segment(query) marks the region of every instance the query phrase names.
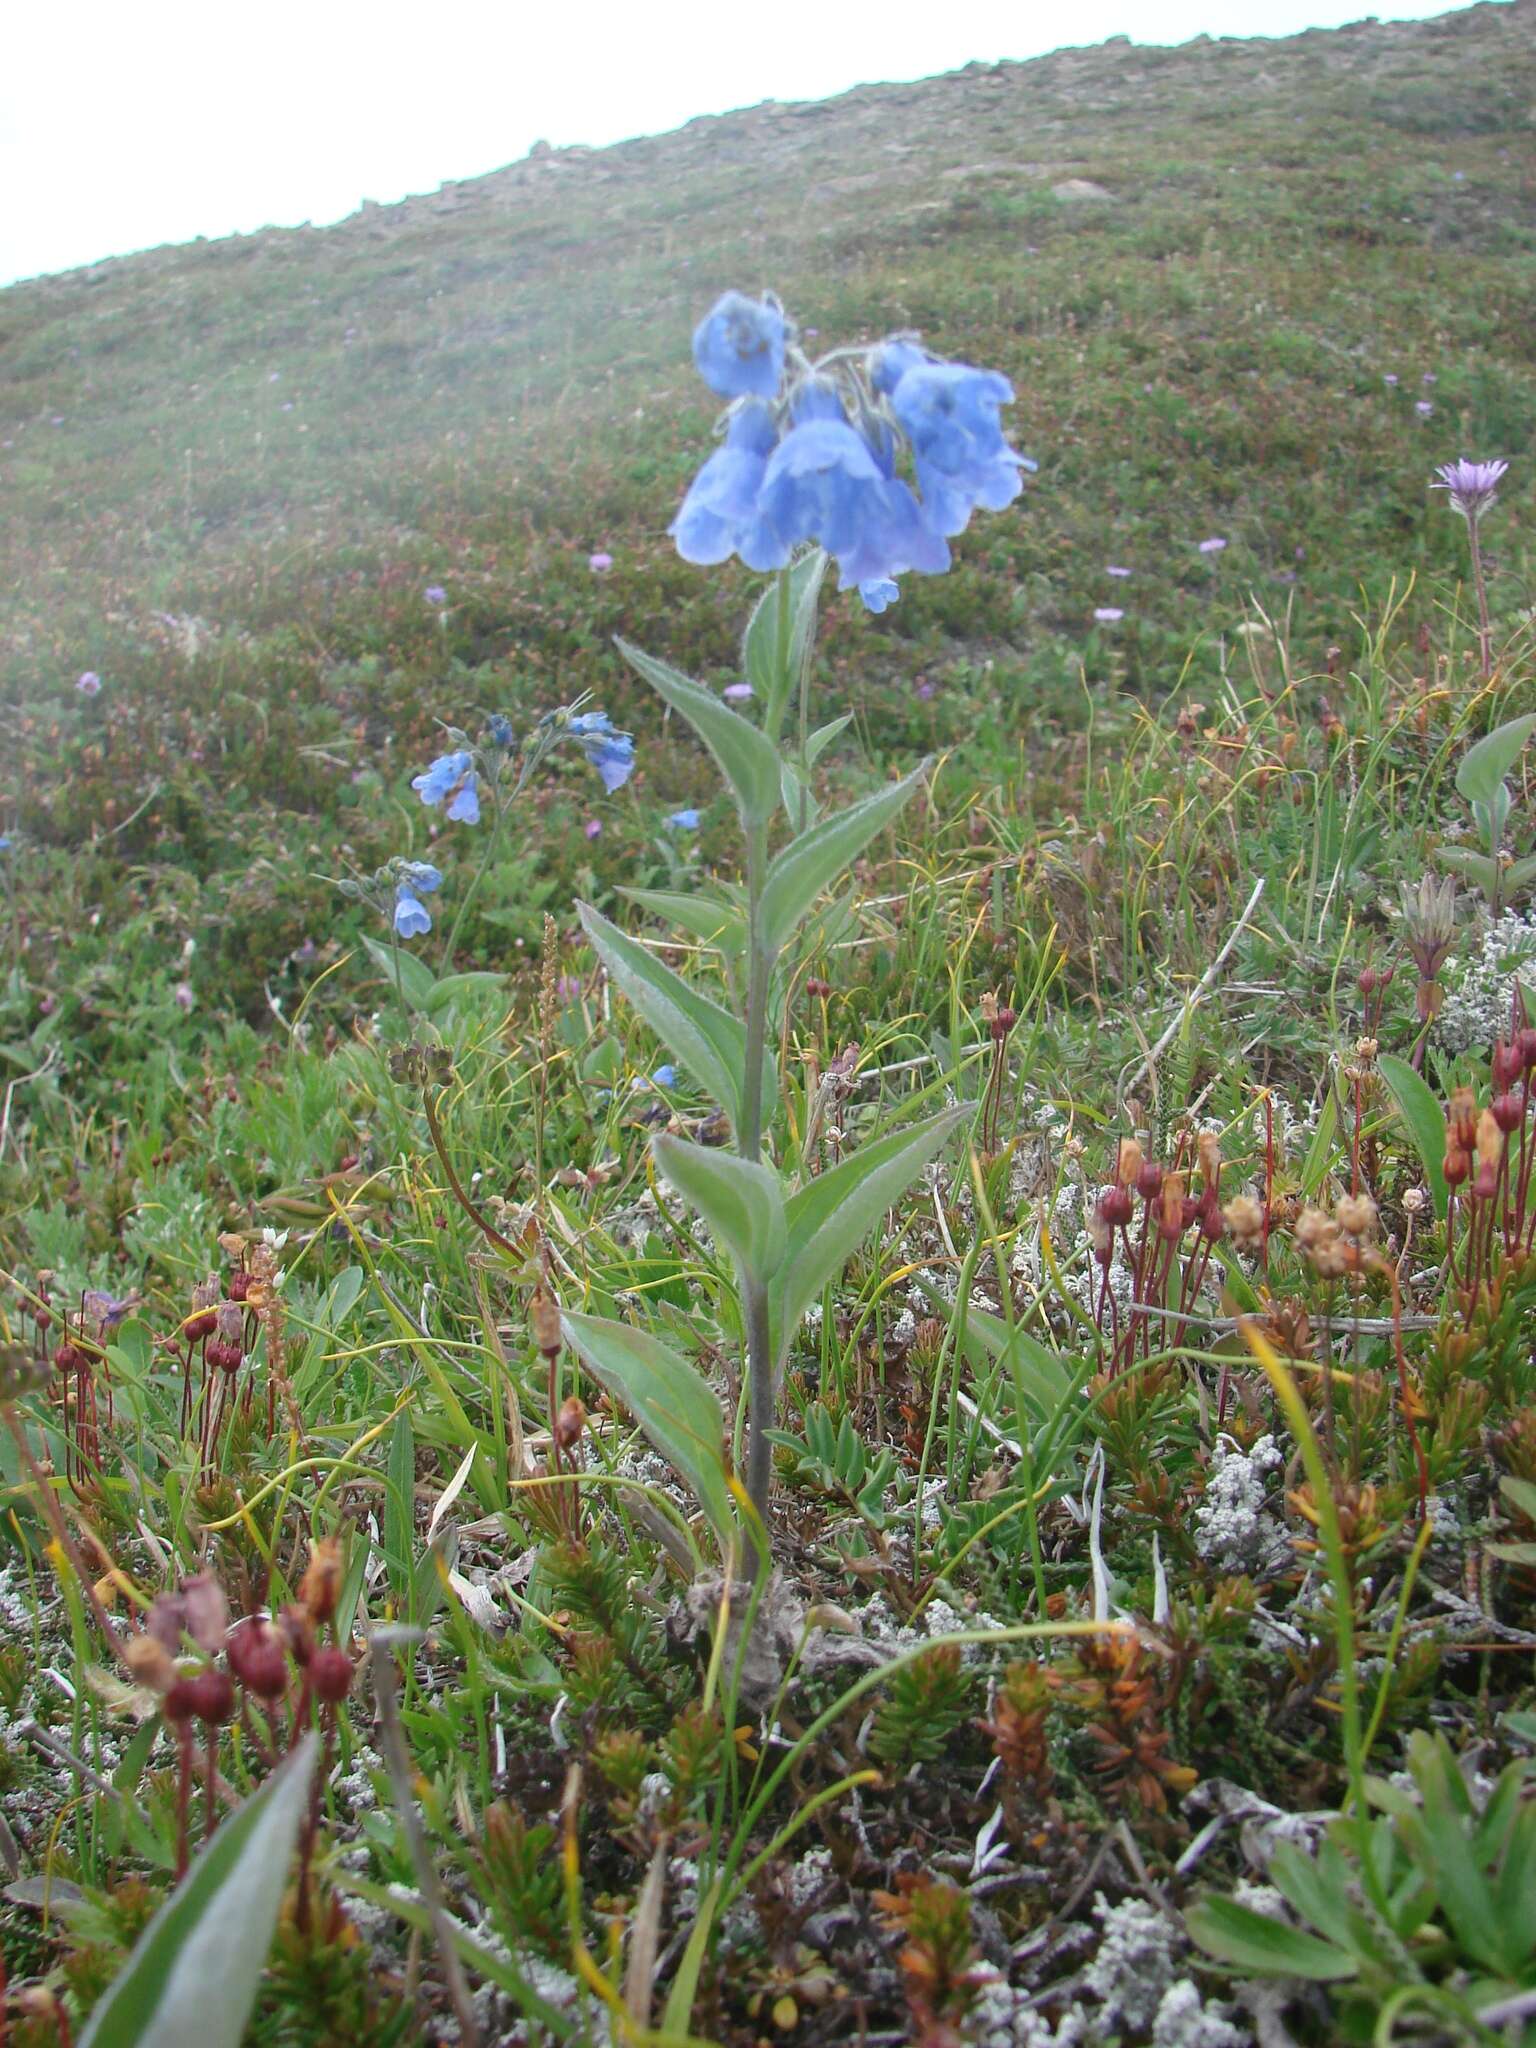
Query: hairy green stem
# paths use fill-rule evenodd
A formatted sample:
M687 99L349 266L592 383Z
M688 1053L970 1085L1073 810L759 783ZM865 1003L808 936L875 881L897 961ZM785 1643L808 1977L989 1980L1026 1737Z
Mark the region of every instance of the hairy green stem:
M748 895L749 947L745 1057L741 1128L736 1137L741 1158L757 1164L762 1152L763 1098L762 1080L766 1042L769 982L772 962L762 934L762 898L767 859L767 825L756 822L748 828L746 855ZM767 1528L772 1449L767 1435L774 1422L774 1371L766 1289L754 1278L744 1285L743 1305L746 1323L748 1400L747 1490L753 1506ZM756 1551L747 1559L749 1578L757 1575Z
M1473 514L1468 517L1469 544L1479 619L1479 637L1482 675L1486 681L1492 674L1491 643L1492 639L1477 515ZM1496 845L1493 850L1496 862L1498 849Z
M505 808L498 791L493 818L481 860L469 887L460 903L442 953L439 969L440 975L450 970L459 933L468 910L476 895L487 872L498 843Z

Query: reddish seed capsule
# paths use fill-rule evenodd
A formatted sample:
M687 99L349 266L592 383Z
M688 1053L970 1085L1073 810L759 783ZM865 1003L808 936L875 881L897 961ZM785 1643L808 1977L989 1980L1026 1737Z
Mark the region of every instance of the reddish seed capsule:
M1519 1031L1515 1041L1521 1056L1522 1066L1526 1071L1536 1067L1536 1026L1526 1026Z
M1136 1176L1135 1185L1137 1193L1146 1201L1155 1201L1161 1192L1163 1177L1163 1170L1155 1161L1147 1160L1142 1164Z
M1521 1075L1525 1064L1518 1045L1501 1042L1494 1050L1491 1065L1493 1078L1496 1088L1506 1091Z
M86 1362L84 1354L78 1346L67 1340L58 1345L54 1354L54 1363L56 1370L62 1373L72 1373L80 1369Z
M1523 1120L1523 1102L1521 1096L1511 1092L1505 1092L1495 1097L1491 1106L1492 1115L1500 1131L1507 1134L1517 1131Z
M1133 1203L1129 1189L1116 1185L1106 1190L1099 1201L1099 1212L1104 1222L1112 1228L1122 1228L1130 1223L1133 1212Z
M282 1697L288 1685L288 1664L286 1644L281 1634L266 1621L248 1618L229 1635L226 1651L231 1669L240 1684L258 1698L269 1701Z
M353 1665L345 1650L335 1646L324 1646L314 1652L309 1665L310 1681L316 1698L323 1704L337 1705L348 1696L353 1676Z
M1369 998L1376 990L1379 985L1379 976L1374 969L1368 967L1360 971L1358 978L1358 987L1362 996Z
M229 1673L221 1668L210 1666L197 1673L185 1682L194 1695L193 1714L206 1726L212 1727L225 1724L233 1717L235 1706L235 1688Z
M197 1695L194 1677L183 1677L175 1680L166 1692L163 1704L163 1712L166 1719L174 1724L183 1724L191 1719L197 1711Z
M1452 1146L1445 1154L1442 1165L1443 1176L1448 1187L1454 1188L1466 1179L1470 1171L1470 1159L1468 1154L1459 1147Z
M217 1326L217 1319L213 1310L206 1310L188 1318L183 1327L185 1336L191 1343L198 1343L212 1336Z

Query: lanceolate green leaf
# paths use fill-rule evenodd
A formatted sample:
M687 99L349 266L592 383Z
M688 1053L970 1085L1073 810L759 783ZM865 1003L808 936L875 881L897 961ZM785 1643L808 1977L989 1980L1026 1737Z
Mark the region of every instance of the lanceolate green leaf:
M1448 1191L1442 1168L1447 1139L1444 1112L1427 1084L1408 1062L1394 1054L1379 1054L1377 1066L1419 1155L1438 1219L1444 1223L1448 1210Z
M430 1004L436 978L424 963L402 948L397 955L394 947L365 933L364 946L393 990L398 983L408 1005L415 1009L424 1009Z
M820 591L828 563L825 554L818 548L795 563L786 578L775 577L768 585L753 612L744 639L745 672L762 706L765 731L775 734L814 637ZM787 614L781 610L787 589Z
M1208 1953L1248 1973L1266 1976L1289 1976L1321 1982L1344 1980L1357 1974L1357 1964L1351 1956L1328 1941L1242 1905L1218 1894L1198 1901L1184 1915L1190 1935Z
M702 995L589 905L577 906L585 931L616 985L675 1056L739 1126L741 1118L741 1093L746 1057L746 1037L743 1025L718 1005ZM774 1101L776 1078L774 1064L765 1053L763 1067L763 1102Z
M852 713L846 713L824 724L809 735L806 746L806 765L814 765L826 749L852 722Z
M900 1129L872 1142L798 1191L787 1203L788 1246L783 1267L770 1288L770 1307L776 1356L781 1362L805 1309L898 1200L917 1173L937 1154L953 1131L974 1113L974 1105L961 1103L915 1126Z
M779 757L776 749L763 732L721 700L666 663L648 655L620 638L616 643L624 657L680 715L687 719L712 753L736 795L744 823L763 824L771 817L779 799Z
M1470 802L1487 804L1492 801L1499 786L1517 760L1536 726L1536 714L1528 714L1502 724L1471 747L1458 765L1455 780L1458 792Z
M721 1149L706 1147L669 1134L653 1139L653 1151L659 1170L698 1212L748 1275L765 1284L780 1268L788 1241L784 1205L776 1173Z
M743 913L733 906L721 903L706 895L623 887L620 893L654 915L681 928L707 944L714 944L726 955L735 956L744 950L746 943L746 921Z
M786 943L823 888L846 870L871 839L899 813L928 771L926 762L901 781L880 790L798 835L770 864L764 886L762 906L764 941L775 952Z
M128 1961L95 2008L79 2048L240 2048L288 1882L293 1849L308 1800L315 1755L314 1737L308 1733L256 1793L223 1822L143 1932Z
M726 1476L723 1415L717 1398L696 1371L661 1341L628 1325L570 1311L561 1317L564 1335L594 1378L631 1411L646 1438L695 1492L725 1549L736 1534L736 1522Z

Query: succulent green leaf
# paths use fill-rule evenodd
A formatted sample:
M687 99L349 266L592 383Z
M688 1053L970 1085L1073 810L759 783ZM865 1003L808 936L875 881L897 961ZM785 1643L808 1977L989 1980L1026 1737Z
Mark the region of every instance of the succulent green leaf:
M1471 803L1489 803L1519 757L1536 725L1536 714L1528 714L1505 723L1474 744L1463 757L1457 768L1455 781L1458 792Z
M729 1549L738 1531L726 1475L723 1415L717 1398L694 1368L657 1338L623 1323L569 1311L562 1316L563 1334L596 1381L630 1410L647 1439L695 1492L724 1549Z
M240 2048L287 1887L293 1849L308 1801L315 1756L314 1736L307 1734L257 1791L221 1824L143 1932L127 1962L94 2009L79 2048Z
M783 1197L776 1174L768 1166L744 1160L735 1154L663 1133L653 1140L652 1150L659 1170L731 1251L739 1267L762 1284L769 1281L782 1264L788 1239Z
M1446 1132L1444 1112L1426 1082L1410 1064L1395 1054L1380 1054L1377 1067L1419 1155L1438 1219L1444 1223L1448 1209L1448 1191L1443 1172Z
M746 1059L745 1027L725 1010L701 994L588 904L577 907L586 934L616 985L675 1056L738 1125L741 1119L742 1084ZM763 1103L772 1103L776 1089L776 1070L765 1052L763 1067Z
M781 851L770 864L763 888L762 913L764 943L775 953L784 946L823 889L850 866L867 844L899 813L927 773L926 761L901 781L884 788L806 830Z
M974 1105L960 1103L913 1127L899 1129L867 1144L837 1166L811 1180L787 1202L788 1246L783 1266L770 1287L770 1309L776 1355L781 1361L804 1311L843 1265L962 1122L974 1115Z
M772 815L779 799L779 756L776 748L757 726L674 668L619 638L616 643L627 662L692 726L710 750L735 793L743 821L748 825L765 823Z

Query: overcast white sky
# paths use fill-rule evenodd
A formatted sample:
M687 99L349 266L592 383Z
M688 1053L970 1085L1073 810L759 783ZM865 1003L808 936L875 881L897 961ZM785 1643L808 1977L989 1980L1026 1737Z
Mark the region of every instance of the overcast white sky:
M979 59L1023 58L1124 33L1141 43L1176 43L1197 35L1278 36L1359 19L1369 6L1342 0L1081 0L1072 8L998 0L801 0L440 0L437 6L349 0L59 0L50 8L14 0L5 34L0 93L0 284L170 242L343 217L365 197L384 202L502 167L539 140L600 145L764 100L823 98L865 81L919 78ZM1416 19L1448 11L1445 0L1379 0L1382 19Z

